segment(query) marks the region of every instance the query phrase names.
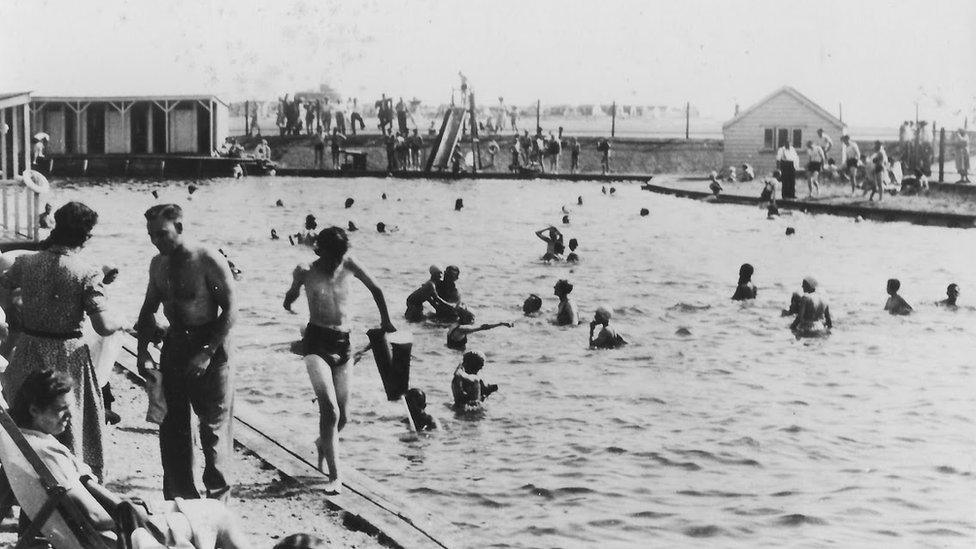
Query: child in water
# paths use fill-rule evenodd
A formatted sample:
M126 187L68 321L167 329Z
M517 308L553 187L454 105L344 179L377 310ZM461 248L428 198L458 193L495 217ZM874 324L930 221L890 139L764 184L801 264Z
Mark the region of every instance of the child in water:
M436 419L426 412L426 395L421 389L415 388L410 388L405 395L407 406L417 432L434 430L440 428Z
M597 349L615 349L627 344L627 343L609 324L612 314L608 308L604 307L599 307L595 312L593 321L590 322L589 341L589 347ZM598 325L603 325L597 336L594 339L594 331Z
M883 309L893 315L909 315L914 309L898 293L900 286L900 281L897 279L888 279L886 289L889 296Z
M513 327L513 323L509 322L496 323L492 324L483 324L477 327L465 326L474 323L474 315L462 305L458 305L456 308L458 319L456 323L450 328L447 334L446 346L451 349L464 351L467 343L467 337L469 334L481 331L485 331L504 326L509 328Z
M754 267L747 263L740 266L739 277L737 287L731 300L748 300L755 299L757 295L757 287L752 283L751 278L754 272Z
M567 263L575 263L579 262L579 256L575 251L578 246L578 242L576 238L572 238L569 242L569 246L570 252L566 258Z
M542 305L542 301L541 297L535 294L530 294L525 300L522 307L523 312L525 316L535 316L540 310Z
M481 379L478 374L485 364L486 358L482 352L466 352L463 356L462 361L454 372L451 386L455 409L461 410L480 407L482 402L492 393L498 390L498 385L486 385Z

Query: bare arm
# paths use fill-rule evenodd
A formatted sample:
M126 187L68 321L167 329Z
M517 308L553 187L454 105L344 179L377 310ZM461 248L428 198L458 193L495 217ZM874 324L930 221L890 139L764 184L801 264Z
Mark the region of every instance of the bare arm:
M808 304L808 302L806 299L802 299L799 304L797 314L794 320L789 327L794 330L801 322L806 316L806 312Z
M137 323L138 330L137 335L137 367L141 375L147 370L155 366L148 352L148 345L157 331L157 327L154 316L162 301L161 296L154 283L153 274L158 258L154 258L150 266L150 275L145 297Z
M468 334L477 332L481 331L485 331L504 326L507 327L513 327L513 323L509 322L501 322L503 323L485 324L473 328L459 327L459 330L463 333Z
M290 307L299 296L301 288L305 282L305 276L308 271L307 267L300 265L295 268L293 272L293 281L285 296L283 305L285 309L290 312L294 312Z
M551 243L551 239L543 234L549 231L551 227L547 227L535 232L535 234L538 238L547 243Z
M99 336L106 337L111 335L120 330L126 328L124 320L119 316L106 311L99 311L89 315L93 329Z
M213 333L204 350L211 358L219 346L223 345L231 329L237 321L237 310L236 299L233 287L233 276L227 262L223 257L208 250L204 250L201 255L206 269L206 281L211 298L220 309L220 314L214 323L215 327Z
M832 321L830 313L829 306L825 305L824 312L824 314L825 324L828 329L832 329Z
M381 326L384 331L391 332L396 330L390 320L387 306L384 295L382 291L371 278L366 271L359 266L351 257L347 257L345 261L355 277L361 281L371 293L377 306L381 319Z

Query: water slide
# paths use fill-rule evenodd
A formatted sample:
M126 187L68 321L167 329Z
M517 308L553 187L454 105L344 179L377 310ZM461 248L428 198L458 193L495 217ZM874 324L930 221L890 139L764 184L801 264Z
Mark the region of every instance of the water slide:
M452 107L445 113L438 136L433 144L431 153L427 160L426 171L441 171L450 169L451 156L461 137L464 118L466 114L464 108Z

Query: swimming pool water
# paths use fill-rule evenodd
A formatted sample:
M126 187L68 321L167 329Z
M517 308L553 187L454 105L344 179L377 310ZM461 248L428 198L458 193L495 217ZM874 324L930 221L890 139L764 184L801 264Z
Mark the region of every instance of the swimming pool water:
M446 427L433 435L410 435L400 422L403 408L387 403L371 358L356 365L350 422L342 436L342 459L441 515L458 528L462 545L472 547L578 547L839 545L844 546L972 546L976 534L974 308L950 312L933 307L950 281L960 284L965 305L976 285L973 231L895 224L856 223L846 218L798 215L767 221L764 211L744 206L719 206L647 193L635 185L618 184L616 197L602 195L598 183L481 181L473 182L254 178L204 182L188 202L185 182L66 183L50 197L56 206L71 198L85 201L102 215L88 252L123 269L111 295L133 320L141 302L153 253L141 213L156 201L148 190L187 207L186 235L224 249L245 274L237 289L242 316L238 327L237 398L276 420L282 438L311 459L318 414L302 361L287 350L307 318L302 297L293 316L280 307L294 265L315 259L308 249L268 239L272 226L282 235L300 230L306 213L316 214L320 226L354 221L362 230L351 235L353 253L383 287L396 325L414 332L412 384L427 391L429 409ZM448 408L450 378L460 354L445 347L445 326L407 325L402 318L405 296L426 279L429 264L459 265L461 294L480 322L517 320L516 326L470 335L468 349L485 351L490 359L482 377L501 387L479 417L456 417ZM615 326L631 345L613 352L586 349L587 327L559 328L547 323L557 304L551 288L558 278L569 278L584 322L601 303L612 307ZM835 319L835 333L827 340L796 341L779 314L805 275L817 276ZM539 259L546 246L531 233L551 223L580 241L580 265L544 264ZM365 343L365 329L379 322L368 291L354 285L354 347ZM896 276L917 314L899 319L883 314L885 280ZM752 262L760 295L754 303L730 302L739 264ZM519 305L530 292L543 296L545 317L523 319ZM372 228L379 220L399 230L382 236ZM571 209L569 226L561 226L562 204ZM452 211L459 196L466 208Z

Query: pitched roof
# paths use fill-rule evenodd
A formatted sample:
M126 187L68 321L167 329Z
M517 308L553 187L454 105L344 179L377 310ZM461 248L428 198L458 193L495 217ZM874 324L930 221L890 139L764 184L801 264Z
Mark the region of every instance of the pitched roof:
M789 95L802 104L842 128L846 126L844 122L792 87L790 86L783 86L740 113L731 119L723 124L723 130L746 117L761 106L778 96L785 93Z

